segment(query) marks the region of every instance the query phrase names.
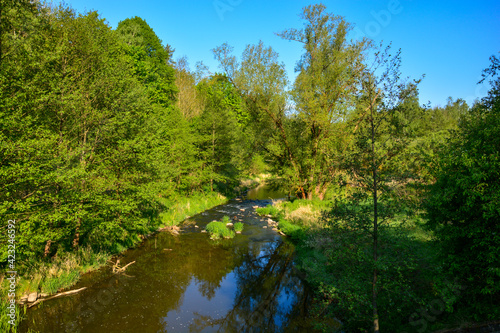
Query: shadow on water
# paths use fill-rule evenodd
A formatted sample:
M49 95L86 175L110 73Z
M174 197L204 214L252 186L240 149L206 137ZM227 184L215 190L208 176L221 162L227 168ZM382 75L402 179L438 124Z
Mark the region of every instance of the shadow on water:
M297 332L312 331L306 327L308 295L307 290L295 273L293 265L294 246L264 226L266 222L254 214L253 209L256 205L266 205L264 201L234 201L226 205L220 206L196 216L186 223L189 227L177 237L163 232L145 242L141 247L126 252L121 259L122 265L135 260L135 264L129 266L125 274L111 275L109 267L86 277L77 287L89 286L79 294L49 301L29 311L20 332L25 332L30 328L38 332L83 332L87 333L140 332ZM235 220L242 220L245 224L244 232L233 239L216 243L200 230L213 219L219 219L224 215L229 215Z

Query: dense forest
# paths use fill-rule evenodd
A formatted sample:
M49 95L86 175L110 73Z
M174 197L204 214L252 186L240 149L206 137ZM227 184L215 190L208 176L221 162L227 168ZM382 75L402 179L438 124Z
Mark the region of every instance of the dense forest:
M462 99L449 99L445 107L420 106L418 88L421 78L410 79L401 74L401 51L368 39L351 40L352 25L342 17L331 14L323 5L307 6L302 13L304 28L284 30L278 36L303 45L303 53L297 63L295 80L291 83L276 51L260 42L248 45L240 57L233 55L231 45L214 46L213 53L220 66L215 74L199 63L193 72L186 58L174 59L174 48L160 40L142 17L126 18L113 30L97 12L78 13L66 5L54 6L30 0L2 0L0 11L0 224L1 228L0 263L3 271L11 270L9 221L15 221L16 270L27 280L49 281L48 267L72 255L80 266L98 267L108 256L137 245L151 233L181 221L173 216L189 200L215 206L234 194L242 179L265 173L272 174L270 183L285 190L294 201L269 207L262 213L273 215L280 221L280 229L297 244L297 265L315 292L317 318L339 318L347 331L410 331L423 332L463 322L500 320L500 59L493 54L490 67L483 71L483 81L491 83L488 95L470 106ZM293 204L313 210L296 220L286 212ZM318 329L329 331L328 321L318 320ZM19 295L34 287L28 283ZM2 286L2 302L8 302Z

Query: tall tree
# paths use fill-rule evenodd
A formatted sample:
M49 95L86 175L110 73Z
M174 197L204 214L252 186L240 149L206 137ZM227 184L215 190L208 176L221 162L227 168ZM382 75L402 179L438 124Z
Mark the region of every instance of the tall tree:
M204 161L204 170L205 178L209 180L211 190L214 191L214 183L226 183L235 178L238 171L235 167L234 157L238 148L237 146L240 128L238 121L242 114L242 109L240 96L233 86L225 76L217 74L202 81L197 85L197 90L203 102L203 111L196 119L196 127L199 138L200 155Z
M121 40L129 46L128 53L129 54L137 76L148 88L151 100L164 106L169 106L176 100L178 90L175 84L175 71L170 62L171 53L173 52L169 46L163 46L161 41L150 26L141 18L136 16L119 22L116 32Z
M354 41L348 39L348 33L353 27L341 17L326 12L326 7L322 4L305 7L301 16L305 23L304 29L292 29L284 31L278 35L285 39L303 44L304 52L296 68L298 75L295 81L292 93L297 120L303 123L302 130L294 140L301 145L300 169L303 195L311 199L314 195L322 199L328 187L339 171L338 158L339 154L337 150L345 148L346 143L342 140L348 134L345 121L354 106L354 99L359 89L359 80L364 69L363 58L363 53L369 45L368 40Z
M408 132L409 128L404 116L408 109L412 107L410 102L417 94L416 87L419 81L409 82L401 77L400 70L400 51L391 56L389 47L375 53L373 65L367 67L363 72L363 77L361 83L362 89L357 101L357 110L355 115L352 119L355 134L353 150L349 157L348 167L352 172L354 180L368 193L371 203L371 228L367 225L361 226L370 231L372 242L373 270L372 281L372 294L373 324L374 332L379 332L379 319L378 302L380 265L379 260L379 231L380 225L391 217L391 210L388 205L391 189L389 185L392 181L400 182L399 176L391 167L389 161L399 154L407 144ZM381 196L386 198L383 207L380 202ZM362 222L370 222L361 218Z
M202 105L201 99L196 88L196 79L195 74L190 71L186 56L177 60L175 66L175 82L178 89L179 90L176 105L182 113L187 119L197 116L201 113Z
M278 55L271 47L267 47L261 42L257 45L248 45L242 55L241 64L231 53L233 48L226 44L220 46L213 50L216 58L225 74L238 92L242 99L244 112L237 116L240 124L246 124L244 130L247 137L251 138L252 142L246 145L257 152L265 151L276 172L281 175L294 179L293 185L301 182L296 178L300 176L299 172L290 172L289 169L298 170L298 166L294 150L298 149L290 140L288 132L292 129L286 113L288 106L288 95L286 89L288 82L285 71L284 64L279 62Z

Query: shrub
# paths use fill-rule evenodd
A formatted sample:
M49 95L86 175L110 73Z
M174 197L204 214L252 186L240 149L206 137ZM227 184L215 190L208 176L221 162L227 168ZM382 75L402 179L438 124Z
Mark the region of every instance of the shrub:
M238 223L235 223L233 227L235 232L241 232L243 230L244 226L245 225L241 222L236 222Z
M428 227L433 230L440 241L447 267L452 276L460 279L467 288L466 294L473 296L473 303L477 304L479 299L483 299L487 302L496 302L496 316L498 316L498 300L500 296L500 264L498 259L500 255L500 211L499 207L500 195L500 58L492 57L492 66L484 71L483 77L492 76L492 88L486 96L461 118L458 129L454 132L438 157L434 173L437 181L431 185L426 204L429 218ZM495 317L489 309L485 311L481 309L476 312L486 312L491 317Z
M298 238L302 235L303 231L301 227L281 218L277 227L284 233L289 236L293 238Z
M224 216L222 220L222 222L226 225L232 221L230 219L229 216Z
M260 207L256 209L256 212L260 215L269 215L275 217L279 215L280 214L280 210L275 206L271 205L269 205L265 207Z
M206 229L209 234L211 239L215 240L223 238L233 238L235 234L234 231L231 230L227 228L226 223L218 221L213 221L208 224L207 223Z

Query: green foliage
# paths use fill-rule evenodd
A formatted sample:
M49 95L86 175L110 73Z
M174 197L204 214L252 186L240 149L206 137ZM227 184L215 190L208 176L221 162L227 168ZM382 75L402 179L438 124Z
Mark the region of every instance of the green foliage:
M394 211L389 215L398 217L386 221L385 225L379 231L379 238L381 246L377 262L373 261L371 233L366 230L372 219L373 213L372 203L368 200L364 202L345 200L337 203L321 219L326 221L326 227L302 229L302 236L294 238L297 254L297 265L306 275L306 279L315 292L316 299L311 310L314 315L318 316L318 323L327 323L330 318L339 318L343 323L343 329L347 331L371 331L373 316L370 281L373 275L373 266L377 266L379 274L378 304L380 319L380 326L389 331L415 331L414 326L409 324L409 317L419 318L418 311L429 311L430 304L437 299L449 308L455 301L448 293L453 294L453 286L435 277L443 275L439 268L435 247L430 234L421 228L418 217L406 216L406 212L397 209L400 205L382 202L380 206L382 212L390 207Z
M242 232L244 228L244 224L241 222L236 222L235 224L234 222L233 228L236 233L241 232Z
M137 17L120 22L117 31L113 31L96 12L78 14L64 6L51 9L39 4L8 2L13 8L2 13L2 23L8 30L2 30L2 56L0 76L0 116L2 120L0 127L0 183L5 190L0 195L0 225L4 227L9 219L16 219L16 248L29 263L89 245L98 250L117 252L138 244L142 237L157 229L164 219L178 221L179 210L173 198L199 191L208 181L202 177L204 160L200 159L199 137L195 129L173 105L176 94L173 69L168 62L170 54L144 20ZM0 242L0 262L5 265L7 254L7 242ZM27 32L19 34L21 26Z
M206 227L207 232L210 234L210 238L213 240L226 239L233 238L235 235L234 231L229 229L226 224L228 223L226 222L222 221L213 221L209 223L208 223ZM224 216L226 217L229 222L229 217Z
M120 40L124 42L128 46L127 51L129 58L128 60L133 66L135 74L146 86L151 100L164 106L169 106L175 101L178 90L175 84L175 72L172 66L168 63L170 56L168 48L163 46L161 41L157 36L149 25L141 18L136 16L119 22L116 32Z
M280 219L278 225L278 227L282 232L291 237L300 237L300 233L303 229L299 226L294 224L284 219Z
M161 224L163 226L172 226L177 224L192 216L211 208L225 203L227 198L216 192L212 192L204 193L203 192L187 197L181 196L171 199L164 199L160 201L168 208L160 214Z
M241 100L234 87L225 75L215 75L201 81L196 88L200 97L203 101L203 108L201 114L193 120L198 138L197 144L199 148L199 153L202 163L202 169L201 178L210 183L210 189L213 191L216 187L235 179L239 173L238 167L241 163L239 161L239 153L240 147L238 143L241 135L240 126L245 124L244 113L241 107Z
M279 214L280 212L279 208L278 208L274 205L266 205L268 206L256 208L256 212L260 215L269 215L276 218L280 216Z
M488 96L472 108L470 112L462 116L459 125L438 155L436 167L433 171L436 178L435 183L430 186L426 204L429 220L428 227L432 229L441 242L442 250L449 274L458 278L467 288L466 293L477 307L472 314L479 315L487 315L488 319L498 316L498 312L491 312L491 306L495 303L494 298L500 296L500 268L499 264L500 250L498 245L500 241L500 114L500 96L498 88L500 84L498 76L500 66L497 58L492 57L492 66L484 72L493 75L492 88ZM481 303L492 304L482 309Z
M348 140L352 132L345 125L345 121L354 108L357 89L364 68L363 53L369 45L367 40L357 41L347 38L352 26L341 17L327 12L323 4L305 6L301 18L305 21L304 29L289 29L279 34L283 39L302 43L305 52L296 66L297 75L291 94L295 104L296 116L292 118L286 133L287 140L291 146L287 168L292 172L299 197L311 199L315 197L323 199L328 188L339 170L338 157L348 146Z

